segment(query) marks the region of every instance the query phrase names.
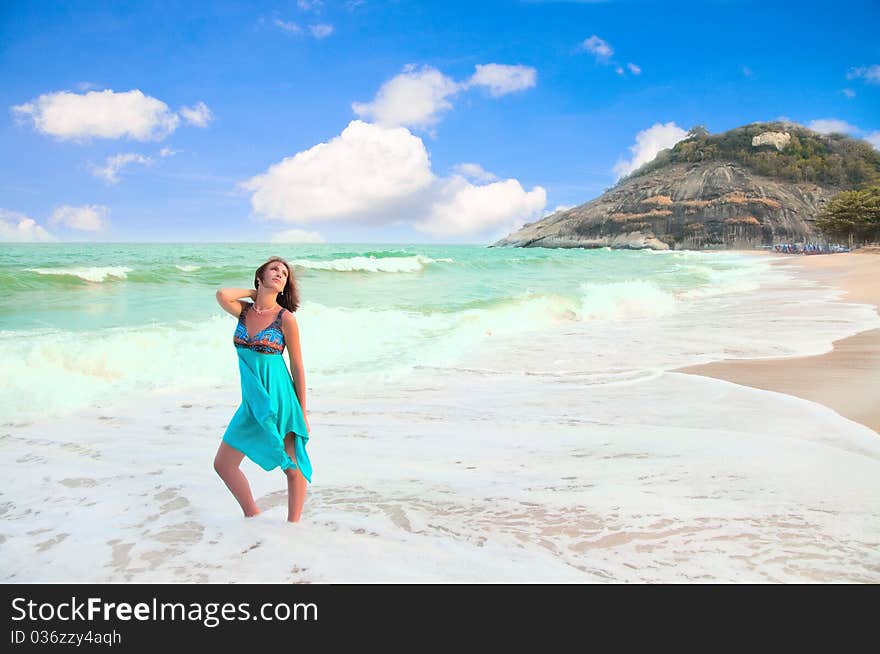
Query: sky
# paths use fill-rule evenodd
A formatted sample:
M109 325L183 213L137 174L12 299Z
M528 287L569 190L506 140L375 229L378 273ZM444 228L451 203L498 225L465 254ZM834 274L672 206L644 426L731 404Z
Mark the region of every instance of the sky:
M285 2L132 2L3 0L0 17L0 241L403 243L488 243L559 208L587 203L700 123L714 134L753 122L785 118L822 131L842 131L880 147L880 3L707 0L696 2L510 0L506 1L292 0Z

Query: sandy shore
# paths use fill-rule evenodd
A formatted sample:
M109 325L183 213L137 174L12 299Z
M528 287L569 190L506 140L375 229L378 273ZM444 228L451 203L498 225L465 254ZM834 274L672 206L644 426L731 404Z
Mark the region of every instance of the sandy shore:
M716 378L739 384L787 394L823 404L845 417L865 425L880 434L880 341L880 328L863 332L834 342L832 351L822 355L809 357L753 360L729 360L682 368L676 371ZM846 291L840 301L880 305L880 254L873 252L855 252L841 254L806 256L769 254L775 259L774 265L786 266L814 281Z

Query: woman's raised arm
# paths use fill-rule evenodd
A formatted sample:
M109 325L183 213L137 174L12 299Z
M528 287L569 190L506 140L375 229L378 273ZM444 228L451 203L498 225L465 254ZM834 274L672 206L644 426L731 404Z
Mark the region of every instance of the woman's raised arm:
M257 291L253 289L229 288L221 288L216 291L216 298L219 305L227 312L236 317L241 316L242 304L239 299L244 297L248 297L255 301Z

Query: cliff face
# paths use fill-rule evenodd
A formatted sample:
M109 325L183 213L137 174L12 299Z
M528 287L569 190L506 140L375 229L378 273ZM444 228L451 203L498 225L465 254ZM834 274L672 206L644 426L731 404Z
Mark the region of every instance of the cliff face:
M680 163L668 165L656 171L624 180L598 198L576 207L558 212L530 224L496 242L492 246L680 249L731 248L750 248L782 241L802 241L818 237L813 222L821 207L841 189L809 183L796 183L759 176L740 164L718 161L703 163Z

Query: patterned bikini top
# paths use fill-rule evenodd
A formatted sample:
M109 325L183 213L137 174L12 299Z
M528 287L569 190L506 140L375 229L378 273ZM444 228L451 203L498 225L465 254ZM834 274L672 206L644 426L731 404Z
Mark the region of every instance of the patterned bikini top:
M285 311L283 307L279 310L274 320L266 327L251 337L248 333L245 318L252 305L251 303L243 303L243 309L239 317L233 340L236 348L245 348L267 354L281 354L286 346L282 329L282 316Z

